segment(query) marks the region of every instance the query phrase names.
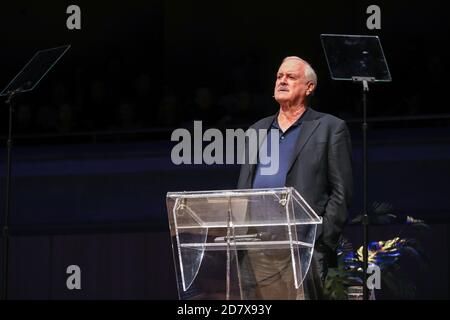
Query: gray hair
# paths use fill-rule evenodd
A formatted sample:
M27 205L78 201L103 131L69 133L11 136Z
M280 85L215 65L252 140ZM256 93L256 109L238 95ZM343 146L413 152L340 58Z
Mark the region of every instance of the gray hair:
M287 60L291 59L295 59L300 61L304 63L305 67L305 73L304 75L306 80L312 82L316 88L317 86L317 77L316 73L312 67L308 62L301 58L297 56L289 56L285 58L284 58L282 62L283 63Z

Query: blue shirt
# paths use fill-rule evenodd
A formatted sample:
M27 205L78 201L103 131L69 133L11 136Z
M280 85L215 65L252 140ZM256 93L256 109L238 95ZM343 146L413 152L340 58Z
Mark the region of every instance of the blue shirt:
M302 116L283 133L278 123L278 116L276 116L270 128L279 130L279 168L277 173L272 175L261 175L261 168L272 166L268 160L269 160L271 156L271 147L270 143L271 139L271 132L270 129L266 137L267 141L267 156L269 159L258 159L267 164L263 164L258 161L254 176L252 188L256 189L263 188L273 188L284 187L286 182L286 177L291 163L294 156L295 147L299 138L302 120L307 111L306 109Z

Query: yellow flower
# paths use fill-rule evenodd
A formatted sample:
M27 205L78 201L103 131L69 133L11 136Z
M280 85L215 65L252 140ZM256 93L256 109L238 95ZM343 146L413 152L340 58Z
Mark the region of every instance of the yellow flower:
M378 241L378 248L369 250L368 255L368 256L369 263L375 263L377 254L384 252L392 252L397 250L398 246L398 244L403 243L406 241L397 237L390 240L384 241ZM363 261L363 247L361 246L357 251L357 256L359 261Z

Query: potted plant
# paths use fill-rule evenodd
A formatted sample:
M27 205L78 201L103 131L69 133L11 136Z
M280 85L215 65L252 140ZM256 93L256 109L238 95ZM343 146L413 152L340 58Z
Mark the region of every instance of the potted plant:
M371 241L368 247L369 266L374 265L378 266L381 272L381 287L389 298L402 299L411 299L415 297L416 287L414 282L404 270L404 265L408 260L412 259L418 268L423 269L427 267L427 258L418 238L406 237L402 235L405 228L414 228L420 231L430 229L423 221L407 216L402 218L392 213L392 206L385 203L373 203L368 221L372 225L396 224L402 226L396 237L387 240ZM342 238L337 249L337 268L330 268L325 282L324 291L329 300L362 299L363 273L363 249L361 245L356 251L353 245L347 238ZM350 224L361 224L361 215L352 220ZM371 299L375 299L375 291L371 290Z

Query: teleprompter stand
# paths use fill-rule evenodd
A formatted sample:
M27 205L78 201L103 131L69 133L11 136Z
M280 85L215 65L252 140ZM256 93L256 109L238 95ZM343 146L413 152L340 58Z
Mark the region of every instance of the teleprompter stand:
M332 80L340 80L357 82L362 84L362 89L363 119L362 123L363 143L363 216L362 220L363 230L363 294L364 300L368 300L367 274L368 260L369 225L368 208L368 157L367 153L368 149L367 144L367 94L369 90L369 83L382 82L388 82L392 81L386 59L381 45L380 40L377 36L356 35L321 34L321 39Z
M14 104L14 98L20 94L33 90L37 85L54 66L70 47L70 45L63 46L39 51L34 55L17 75L13 79L0 94L0 96L7 96L6 103L9 108L9 118L7 144L7 160L5 209L2 234L3 238L3 248L2 253L3 269L1 280L2 289L1 294L3 300L8 300L9 260L10 253L9 242L10 238L9 227L10 203L11 195L11 162L12 140L12 131Z

